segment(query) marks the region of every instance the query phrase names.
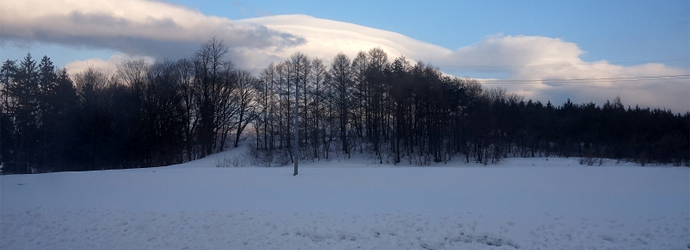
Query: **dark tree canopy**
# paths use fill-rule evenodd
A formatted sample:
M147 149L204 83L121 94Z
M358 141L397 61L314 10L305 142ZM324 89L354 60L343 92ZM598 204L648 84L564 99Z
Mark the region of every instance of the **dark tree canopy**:
M71 170L89 170L156 166L174 164L199 158L222 150L227 146L226 138L233 132L241 132L257 116L253 104L257 79L245 71L236 70L231 61L226 58L227 48L220 40L212 39L200 47L193 58L173 61L167 60L150 64L143 61L125 61L119 65L114 75L101 69L91 68L69 77L64 69L56 69L48 56L37 62L29 55L19 63L9 60L3 63L1 72L2 114L0 118L0 153L2 157L3 173L30 173Z
M284 164L293 161L293 146L298 145L301 159L329 159L364 154L374 157L378 162L424 165L456 158L488 164L509 157L581 157L585 159L611 158L644 164L653 163L690 164L690 112L680 114L666 110L624 106L619 97L600 106L593 103L575 104L569 100L560 106L528 100L499 88L485 88L476 80L446 76L433 66L422 62L412 63L402 56L391 61L380 47L360 52L352 58L340 52L328 66L320 59L297 53L285 61L271 64L256 77L251 72L235 68L222 41L212 38L190 59L166 60L150 64L142 60L122 62L114 74L93 67L70 77L64 69L57 69L46 55L38 62L29 54L20 61L5 60L0 69L0 158L3 173L29 173L159 166L185 162L224 150L228 146L237 147L242 134L251 130L256 160L267 164ZM294 104L299 106L299 141L293 142ZM300 98L295 104L297 88Z
M291 161L292 147L291 110L295 87L293 83L296 76L300 78L300 109L300 158L317 159L342 156L349 157L353 152L370 154L381 162L397 163L404 162L423 165L433 162L446 162L455 157L487 164L509 157L533 157L542 156L608 158L638 162L643 165L651 162L681 164L688 164L688 151L690 113L675 114L668 110L624 107L619 97L599 107L593 103L575 104L569 100L560 106L529 100L500 88L484 88L477 80L448 77L431 65L420 62L413 65L403 57L389 61L385 52L377 47L367 52L359 52L353 60L341 53L336 56L323 78L324 71L317 63L307 64L304 54L296 54L291 59L278 65L272 64L263 72L259 82L262 109L256 124L257 146L261 158L268 163L284 164Z

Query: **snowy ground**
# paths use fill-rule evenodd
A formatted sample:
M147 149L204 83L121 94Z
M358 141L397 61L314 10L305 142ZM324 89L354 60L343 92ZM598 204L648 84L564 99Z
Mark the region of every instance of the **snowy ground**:
M367 160L302 163L300 175L292 177L292 167L258 168L217 168L216 162L239 155L236 150L181 165L144 169L0 176L0 249L387 249L690 249L690 167L643 167L610 163L602 167L581 166L576 159L509 159L497 165L486 166L457 163L427 167L381 167Z

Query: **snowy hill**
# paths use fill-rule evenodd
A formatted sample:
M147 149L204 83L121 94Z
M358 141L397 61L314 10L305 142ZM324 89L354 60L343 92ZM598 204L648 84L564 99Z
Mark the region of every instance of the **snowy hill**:
M252 162L244 158L246 147L184 164L158 168L0 176L0 249L356 249L690 249L690 167L645 167L609 164L601 167L580 166L577 159L508 159L497 165L486 166L456 163L424 167L373 165L366 159L301 163L300 175L292 177L292 166L266 168L260 167L220 168L215 166L226 159L245 165Z

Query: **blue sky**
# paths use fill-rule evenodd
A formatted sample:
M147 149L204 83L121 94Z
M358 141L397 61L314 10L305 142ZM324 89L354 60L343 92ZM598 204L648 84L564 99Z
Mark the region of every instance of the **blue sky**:
M576 43L587 52L584 57L587 61L606 60L613 62L632 62L666 60L668 64L689 67L690 63L686 60L674 60L690 58L690 1L685 0L643 1L636 0L628 1L591 0L577 1L433 1L368 1L364 0L338 1L223 1L203 0L183 1L177 0L173 2L197 9L204 13L236 19L240 19L267 15L304 14L316 17L352 23L400 33L407 36L451 49L455 49L478 42L485 36L495 34L518 35L535 35L559 38Z
M257 73L269 63L282 60L297 52L329 61L337 53L342 51L352 57L359 51L381 46L392 58L403 55L412 60L432 63L448 74L481 79L488 86L502 87L531 99L561 103L569 97L576 103L593 102L600 104L619 95L626 104L665 108L682 111L690 109L690 0L642 1L362 1L298 1L126 0L26 0L5 2L0 10L0 60L21 59L29 52L37 58L47 54L57 66L64 67L72 74L89 67L100 67L112 70L123 60L145 59L149 62L166 58L190 57L199 45L213 35L225 40L231 49L230 55L237 65ZM554 84L553 79L592 79L568 84ZM509 81L521 81L537 80L524 85ZM625 79L621 81L600 81L608 78Z
M652 61L661 61L669 65L690 67L690 10L690 1L683 0L645 1L599 1L595 0L573 1L373 1L360 0L342 1L323 1L319 0L301 1L255 1L176 0L167 2L179 4L206 14L234 19L242 19L269 15L304 14L320 18L341 21L396 32L416 39L452 49L476 43L486 36L495 34L518 35L535 35L559 38L576 43L587 52L582 57L587 61L605 60L628 64ZM99 57L104 59L117 52L110 50L87 50L45 44L16 47L3 44L0 59L19 59L31 50L35 56L50 55L60 66L80 57Z

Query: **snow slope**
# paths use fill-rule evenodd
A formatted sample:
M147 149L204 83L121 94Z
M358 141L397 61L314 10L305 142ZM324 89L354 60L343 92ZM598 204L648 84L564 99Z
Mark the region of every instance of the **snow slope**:
M509 159L497 165L487 166L457 163L429 167L391 166L378 167L365 159L342 161L302 163L300 175L292 177L292 167L273 167L217 168L216 163L226 158L236 158L245 163L243 148L176 166L141 169L0 176L0 249L356 249L690 249L690 169L681 167L645 167L609 164L602 167L579 166L576 159Z

